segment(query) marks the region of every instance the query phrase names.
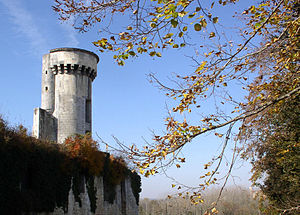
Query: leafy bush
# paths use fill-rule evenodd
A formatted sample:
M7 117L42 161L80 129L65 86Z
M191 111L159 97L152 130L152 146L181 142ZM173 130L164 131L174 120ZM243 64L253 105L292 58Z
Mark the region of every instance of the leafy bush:
M77 160L80 165L85 169L88 169L89 173L89 174L93 175L98 176L103 172L105 153L98 150L98 143L92 139L91 135L89 134L83 135L79 135L77 134L66 139L64 145L66 152L72 160Z

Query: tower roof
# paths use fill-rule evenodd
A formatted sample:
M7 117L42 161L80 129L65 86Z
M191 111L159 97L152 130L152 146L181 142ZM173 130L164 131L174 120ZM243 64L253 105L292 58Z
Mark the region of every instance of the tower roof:
M61 48L51 49L50 52L51 53L63 51L78 51L90 54L94 56L97 60L97 64L99 62L99 58L98 55L93 52L87 50L76 48L72 48L64 47L66 48Z

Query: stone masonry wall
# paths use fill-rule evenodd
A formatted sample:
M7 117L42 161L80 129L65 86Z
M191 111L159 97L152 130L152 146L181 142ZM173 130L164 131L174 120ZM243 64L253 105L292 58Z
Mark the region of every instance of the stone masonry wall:
M136 200L133 194L131 187L131 182L129 178L126 178L125 183L126 194L125 199L122 199L121 189L121 185L116 185L116 196L113 205L104 200L103 177L96 177L94 183L95 181L96 193L96 209L95 213L91 212L90 201L87 191L87 185L85 184L84 188L84 192L80 193L80 197L82 204L81 208L78 202L76 202L72 189L69 191L68 204L68 212L64 214L64 210L61 208L55 208L54 212L50 213L39 213L36 215L138 215L138 205L136 204ZM122 201L126 200L126 211L122 211Z
M33 129L32 134L33 132L33 136L35 136L40 139L56 140L57 138L57 132L56 134L57 128L56 130L57 125L57 121L55 117L54 117L45 110L40 108L35 108L34 110Z
M125 183L126 194L125 199L122 200L121 191L121 185L116 185L116 196L113 205L104 200L103 177L95 177L95 186L97 190L96 195L96 209L95 213L91 212L90 201L87 191L87 185L85 184L84 188L84 192L80 194L80 198L83 205L80 207L78 202L76 202L72 189L69 191L68 204L68 212L64 214L64 210L61 208L55 208L54 213L39 213L36 215L138 215L138 206L136 203L136 201L131 189L131 184L130 179L126 178ZM122 201L126 200L126 213L124 210L122 214Z

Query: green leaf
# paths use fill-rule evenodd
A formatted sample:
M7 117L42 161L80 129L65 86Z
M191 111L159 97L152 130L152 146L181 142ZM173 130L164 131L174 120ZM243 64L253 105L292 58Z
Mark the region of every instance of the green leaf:
M157 57L161 57L162 56L160 52L157 52L156 55Z
M260 27L261 27L262 24L260 23L256 23L255 26L256 29Z
M173 12L172 16L175 18L179 17L178 16L178 13L177 12Z

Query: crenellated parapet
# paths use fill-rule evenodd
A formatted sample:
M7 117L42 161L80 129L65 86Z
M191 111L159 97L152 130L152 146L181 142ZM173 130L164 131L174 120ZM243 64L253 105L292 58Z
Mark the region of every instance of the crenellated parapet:
M93 80L96 78L97 74L96 70L90 67L84 65L72 64L60 64L58 65L54 65L51 67L50 68L54 75L59 74L78 74L85 75L89 77Z

